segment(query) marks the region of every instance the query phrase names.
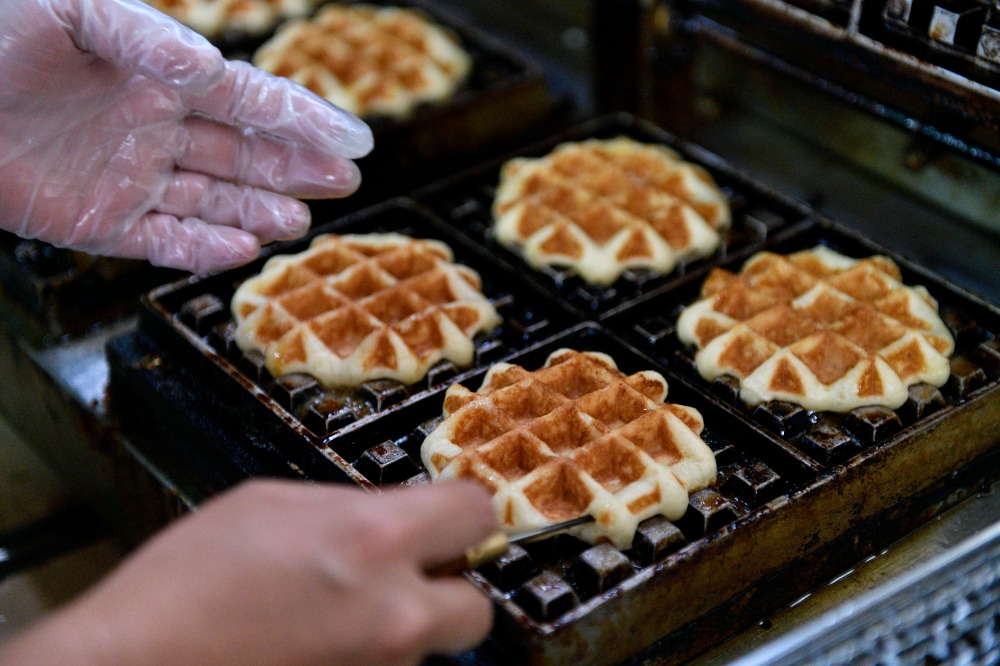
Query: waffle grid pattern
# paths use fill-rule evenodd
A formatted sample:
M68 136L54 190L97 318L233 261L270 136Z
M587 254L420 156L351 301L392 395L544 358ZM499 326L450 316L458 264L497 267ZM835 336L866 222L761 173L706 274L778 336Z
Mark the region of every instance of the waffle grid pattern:
M471 478L492 490L496 509L505 530L521 531L586 514L594 515L595 523L578 528L577 534L587 541L609 540L621 549L630 546L638 522L658 513L676 521L684 514L689 495L715 480L716 466L712 452L699 437L704 425L699 413L692 408L663 403L668 386L660 374L649 370L625 377L611 358L603 354L562 349L551 353L543 368L531 373L520 366L502 363L491 368L477 393L456 384L449 388L444 402L445 421L424 440L421 457L432 479Z
M254 64L277 75L289 78L352 113L363 117L378 116L405 118L420 104L439 102L450 98L472 70L472 61L453 35L413 9L358 4L349 6L332 4L322 8L313 18L294 21L282 26L273 38L259 48L253 58Z
M731 213L724 195L706 171L681 159L677 154L661 145L643 144L623 136L610 140L591 140L563 144L542 158L517 158L504 164L493 208L496 237L500 243L522 253L528 263L535 267L554 265L570 267L586 281L603 286L613 284L628 268L644 268L660 274L670 273L681 259L711 255L721 243L720 232L731 227Z
M453 182L418 192L414 197L444 221L460 230L539 289L568 304L584 315L602 318L610 312L624 309L639 298L674 285L686 275L704 268L710 259L682 259L671 273L658 275L648 269L627 269L613 285L605 286L587 283L570 269L547 265L536 270L525 265L523 257L500 243L495 236L492 208L497 195L496 185L500 179L498 166L469 174ZM721 187L729 206L733 225L721 235L721 244L713 258L744 254L761 247L770 238L806 220L806 211L759 190L756 185L745 182L724 171L714 170L711 176ZM559 142L582 140L587 136L602 140L622 136L646 143L663 143L666 139L625 124L611 124L578 138L564 136ZM553 150L551 145L531 153ZM685 155L685 159L699 161L697 157Z
M609 320L609 325L626 333L635 344L653 357L667 363L696 387L737 412L753 424L764 429L820 465L837 466L848 462L864 452L905 434L911 426L917 426L940 411L952 408L1000 381L1000 333L989 322L975 319L943 292L934 292L939 299L944 294L939 316L955 345L947 381L940 388L920 382L909 387L903 404L895 408L878 406L860 407L844 413L813 410L788 401L774 400L751 406L742 399L740 381L732 375L722 375L710 381L700 375L695 359L696 347L680 342L676 325L685 307L676 304L696 302L701 281L691 280L681 289L672 293L669 304L659 297L648 299ZM786 254L824 244L852 256L872 255L874 250L833 232L813 230L773 248Z
M859 407L880 405L895 409L907 401L909 385L925 383L941 387L950 375L949 358L955 343L937 313L937 305L924 288L904 286L896 263L882 256L855 261L824 246L786 256L762 252L747 261L739 275L715 268L702 287L703 299L682 311L676 327L681 342L699 347L694 360L701 375L710 381L727 374L740 379L742 399L752 405L775 400L786 400L814 410L846 412Z
M283 19L306 16L324 0L143 0L148 4L172 17L205 36L216 37L227 31L241 32L251 35L261 35L271 30Z
M419 241L397 234L319 235L304 253L272 257L258 275L241 284L232 300L232 312L237 323L236 342L244 350L255 350L264 354L266 368L275 376L307 372L326 386L355 386L372 379L394 379L404 383L416 383L442 358L467 366L473 359L473 335L499 325L497 312L481 292L479 276L472 270L452 263L453 253L443 242Z

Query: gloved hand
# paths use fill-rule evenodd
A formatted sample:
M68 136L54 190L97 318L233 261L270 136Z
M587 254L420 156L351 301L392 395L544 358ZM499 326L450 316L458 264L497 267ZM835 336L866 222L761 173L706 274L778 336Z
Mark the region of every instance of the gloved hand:
M3 0L0 11L0 228L57 245L99 254L148 259L154 264L199 272L223 269L252 260L264 242L303 235L309 224L308 207L294 198L346 196L357 188L361 175L351 159L365 155L372 147L371 132L364 123L295 84L239 62L228 61L203 38L137 0Z

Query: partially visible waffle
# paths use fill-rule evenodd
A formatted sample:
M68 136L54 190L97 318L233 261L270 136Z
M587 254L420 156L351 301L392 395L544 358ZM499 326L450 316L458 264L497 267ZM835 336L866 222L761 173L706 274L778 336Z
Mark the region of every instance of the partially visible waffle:
M732 224L727 198L704 169L684 161L668 148L620 137L612 140L589 140L562 144L544 158L516 158L504 164L493 207L496 238L500 243L520 252L535 268L553 265L570 267L587 282L603 285L611 284L630 268L651 269L658 273L670 273L681 259L711 255L720 244L720 232Z
M785 256L768 252L757 253L746 262L739 274L716 268L702 286L702 299L686 308L679 317L677 331L680 341L698 347L694 360L700 374L709 381L726 374L740 379L742 400L751 405L773 400L789 401L810 409L844 412L863 406L880 405L895 409L905 403L910 385L925 383L941 387L950 375L949 357L954 348L953 338L938 314L936 302L923 286L904 286L898 266L888 257L875 256L859 260L847 257L823 245Z
M331 4L323 8L313 18L287 22L253 57L254 64L277 75L292 79L344 109L362 117L377 115L406 118L419 104L439 102L450 98L471 70L471 59L451 33L430 21L416 10L356 4L352 5Z
M700 438L704 423L697 409L664 403L668 384L655 370L623 375L612 358L601 353L560 349L549 356L543 368L533 371L504 362L491 367L476 393L456 384L448 388L444 404L445 419L423 442L420 455L432 480L463 478L475 480L492 491L494 506L503 529L513 532L539 527L587 514L594 516L594 522L572 531L589 542L609 541L619 548L628 548L640 521L659 513L675 521L685 514L689 494L712 483L717 475L714 454Z
M304 16L310 13L322 0L143 0L148 4L174 18L185 25L208 37L215 37L226 31L233 31L250 35L258 35L268 32L284 19Z
M492 329L501 322L496 310L482 293L479 277L472 269L452 263L453 255L447 244L432 240L418 240L396 233L356 235L323 235L316 237L307 250L298 254L276 256L267 261L261 273L241 283L230 304L237 327L235 339L240 349L261 351L267 369L275 376L296 373L309 373L325 386L356 386L371 379L386 378L409 384L421 380L432 365L445 358L459 365L471 364L474 354L472 339L477 332Z

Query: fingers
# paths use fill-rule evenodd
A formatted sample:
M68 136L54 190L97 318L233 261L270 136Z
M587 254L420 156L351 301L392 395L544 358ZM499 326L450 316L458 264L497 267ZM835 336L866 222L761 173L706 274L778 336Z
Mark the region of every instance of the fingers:
M301 145L266 136L247 128L242 130L202 118L193 117L185 122L186 142L176 162L180 168L214 176L219 178L300 197L339 197L348 195L357 189L361 180L360 172L354 163L339 155L315 150L307 145Z
M206 175L187 172L178 172L171 179L161 200L156 206L157 211L180 219L197 218L210 224L239 228L256 236L261 244L300 237L308 230L310 223L310 213L308 207L296 199L251 187L234 185Z
M247 263L259 255L260 243L256 236L245 231L224 226L211 225L196 218L179 219L173 216L159 213L150 213L136 222L109 252L124 258L147 258L154 265L200 273L220 271Z
M444 578L435 580L428 588L428 606L434 609L434 621L430 630L426 636L425 652L440 654L455 654L472 648L484 640L491 628L493 619L493 610L492 603L488 597L466 580L459 578Z
M391 512L397 522L400 545L409 548L416 561L427 567L449 561L488 536L497 528L496 521L489 495L481 486L467 482L448 482L384 496L384 500L394 503Z
M218 49L205 38L163 14L140 2L133 0L78 0L66 4L64 19L69 22L74 41L83 50L88 51L124 69L138 72L175 89L202 92L213 88L224 77L225 61Z
M222 122L251 126L287 140L315 147L319 151L352 159L362 157L372 150L373 142L371 131L364 122L289 80L269 74L245 62L229 61L221 82L207 93L189 98L188 102L192 109L206 114Z

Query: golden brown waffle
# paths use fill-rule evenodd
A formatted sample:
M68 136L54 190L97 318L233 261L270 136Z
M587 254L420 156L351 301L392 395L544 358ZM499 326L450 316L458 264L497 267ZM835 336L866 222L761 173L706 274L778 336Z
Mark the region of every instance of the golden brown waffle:
M253 57L254 64L272 73L292 79L344 109L362 117L376 115L407 117L419 104L443 101L450 98L471 69L471 59L459 45L455 37L414 10L391 7L356 5L327 5L311 19L288 22Z
M148 4L174 18L198 32L208 37L215 37L226 31L233 31L250 35L259 35L271 30L284 19L308 15L322 0L143 0Z
M572 531L589 542L610 541L619 548L630 547L638 522L659 513L674 521L685 514L689 494L714 482L717 470L713 453L699 437L704 425L700 413L693 408L664 403L668 386L660 373L645 370L626 377L608 355L564 349L552 353L543 368L533 372L516 365L501 362L490 369L476 393L456 384L445 393L444 420L424 441L420 452L431 479L469 478L492 490L494 505L503 529L516 532L590 514L596 521Z
M570 267L588 282L604 285L613 283L629 268L651 269L659 273L670 273L681 259L711 255L721 242L719 232L732 224L728 202L707 171L683 161L669 149L621 137L611 140L593 140L562 144L548 155L537 159L515 158L504 165L493 208L496 238L502 244L520 252L536 268L553 265Z
M924 288L902 285L899 268L892 260L880 255L857 261L823 246L785 256L762 251L749 259L738 275L721 269L713 270L702 287L703 298L683 311L676 326L680 340L698 347L695 359L699 373L709 381L727 374L740 379L742 399L750 405L772 400L790 401L811 409L845 412L858 407L877 404L896 409L906 401L910 384L944 385L949 375L953 338L938 315L936 302Z
M244 282L235 293L231 305L237 328L235 339L240 349L263 352L267 369L275 376L293 373L309 373L325 386L355 386L374 378L391 378L407 384L420 381L432 365L445 358L459 365L470 365L474 354L472 338L477 332L491 329L501 322L492 304L481 294L479 276L467 267L451 263L453 258L450 248L437 240L416 240L396 233L318 236L304 253L272 257L260 273Z

